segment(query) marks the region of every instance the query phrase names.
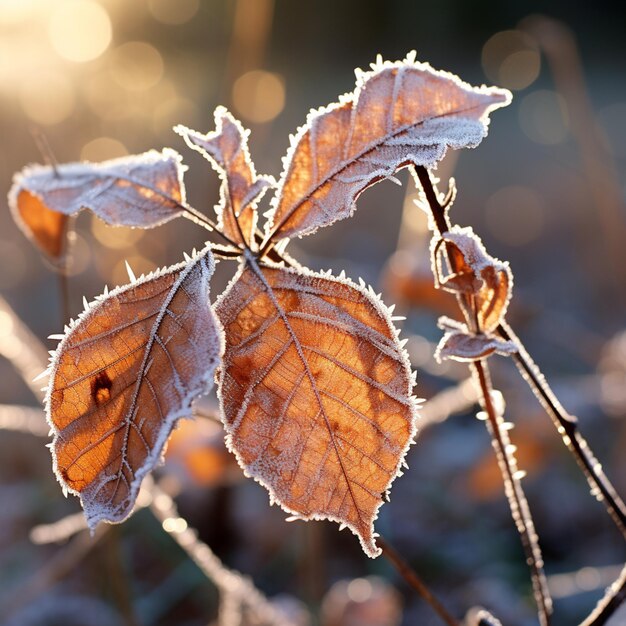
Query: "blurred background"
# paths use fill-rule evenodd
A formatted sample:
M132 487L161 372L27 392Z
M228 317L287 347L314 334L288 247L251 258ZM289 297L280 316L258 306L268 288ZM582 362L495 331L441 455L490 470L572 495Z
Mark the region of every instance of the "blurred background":
M393 61L415 48L419 58L475 84L496 84L513 90L513 105L494 113L489 136L478 150L449 155L438 169L442 190L454 174L459 192L451 218L476 229L493 255L511 262L516 284L509 319L569 411L580 417L581 428L621 494L626 495L626 41L623 36L626 13L594 3L553 2L547 17L538 2L389 2L251 0L0 0L0 187L8 192L13 174L28 163L44 161L34 138L44 135L57 161L102 160L170 145L184 155L190 204L209 214L218 197L217 177L200 156L188 150L170 128L179 122L204 133L213 129L213 108L223 103L251 130L250 147L258 172L278 176L290 136L310 111L353 89L355 67L366 68L378 53ZM402 188L386 182L362 195L355 217L289 245L291 253L314 269L344 269L353 279L361 275L407 316L403 331L418 378L417 395L427 399L423 431L408 456L409 471L393 485L391 503L383 507L378 527L458 616L474 604L489 607L507 626L536 624L529 580L484 426L477 421L466 368L433 362L437 315L451 313L452 297L432 291L425 218L414 205L416 191L404 173ZM44 339L64 324L58 278L16 227L3 200L0 229L0 497L0 624L196 625L218 623L219 593L146 509L91 544L79 535L54 537L48 526L80 510L76 498L65 499L51 472L45 427L36 397L18 371L29 372L55 343ZM182 516L228 565L251 577L259 589L291 612L293 624L384 626L438 624L429 607L411 593L385 561L366 559L355 538L326 523L288 523L259 486L245 480L222 445L220 426L202 417L177 431L161 474L162 487L175 496ZM622 538L594 498L552 427L510 363L498 357L494 364L495 385L504 393L521 464L555 599L557 626L578 623L617 575L626 555ZM126 283L125 259L138 274L182 259L182 252L203 244L205 232L183 219L151 231L109 227L85 213L78 218L69 266L69 307L72 317L106 285ZM212 288L218 294L235 268L222 262ZM211 398L200 412L215 414Z

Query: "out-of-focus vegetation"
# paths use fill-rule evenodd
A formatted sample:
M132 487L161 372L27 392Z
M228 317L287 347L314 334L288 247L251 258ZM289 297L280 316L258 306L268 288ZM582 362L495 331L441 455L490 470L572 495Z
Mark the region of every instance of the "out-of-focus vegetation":
M289 135L302 123L309 107L324 104L352 87L351 68L372 62L376 52L397 59L416 47L419 58L456 72L471 81L499 84L514 91L514 104L499 116L480 151L450 156L439 170L443 183L453 173L460 192L455 207L458 222L474 225L493 254L510 261L516 277L514 305L509 318L586 434L621 494L626 493L626 281L624 255L626 240L626 83L623 79L623 15L588 6L577 14L568 2L553 6L555 22L531 16L529 3L331 3L300 3L266 0L0 0L0 186L8 191L12 174L28 162L43 160L32 137L44 134L58 161L101 160L171 144L193 165L187 184L192 205L207 212L217 200L218 182L200 157L189 152L170 128L178 122L205 132L213 126L212 108L224 103L252 129L250 145L259 172L275 175ZM207 624L217 615L217 592L144 510L95 544L33 544L32 528L79 511L76 499L65 500L53 478L33 394L9 361L32 367L25 345L37 349L6 308L0 314L0 404L34 407L36 411L0 412L1 424L24 424L29 433L0 430L0 619L9 624L85 623L102 624ZM325 523L285 525L283 512L268 506L265 492L242 476L221 443L221 430L211 421L186 422L173 439L161 484L177 496L181 514L228 564L249 575L267 595L286 594L285 603L303 602L327 624L435 624L427 606L410 594L386 563L365 559L353 539ZM533 624L533 609L525 567L486 434L467 411L425 429L408 456L410 471L397 481L379 522L382 530L451 607L485 604L507 624ZM585 615L625 559L624 544L588 488L542 412L509 363L501 359L494 368L496 386L505 392L516 445L545 558L561 625L571 624ZM399 210L416 196L406 178L402 189L386 182L361 197L356 218L294 245L313 268L337 267L387 289L386 301L402 304L412 361L418 373L417 395L429 399L467 374L462 366L435 363L432 356L439 334L434 320L449 305L430 286L425 224L414 211ZM112 228L84 214L78 221L69 272L70 310L77 315L83 293L90 300L103 285L126 282L125 258L137 273L180 260L182 250L202 245L202 231L181 220L154 231ZM0 213L0 293L40 339L63 328L57 281L4 211ZM222 271L213 289L218 292L229 276ZM440 420L446 408L431 413Z

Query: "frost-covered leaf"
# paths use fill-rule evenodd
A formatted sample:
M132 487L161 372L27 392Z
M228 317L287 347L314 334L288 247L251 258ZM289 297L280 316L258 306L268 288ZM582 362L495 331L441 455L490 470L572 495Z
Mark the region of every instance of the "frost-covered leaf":
M65 246L65 233L68 216L73 215L86 208L109 224L148 228L164 223L182 214L185 195L182 178L183 170L180 155L168 148L161 152L150 151L143 154L114 159L99 164L89 163L73 163L54 166L30 165L14 176L13 185L9 193L9 204L15 221L34 244L53 259L61 259Z
M474 295L478 326L481 331L488 333L494 330L504 318L512 292L513 278L509 265L489 255L480 239L470 227L454 226L439 239L432 239L433 272L439 285L448 291ZM442 258L446 250L443 242L450 244L446 249L453 255L456 271L445 277L443 269L444 259Z
M191 404L195 397L210 390L221 350L221 334L209 302L209 281L215 267L208 248L189 261L157 272L99 297L68 330L53 357L46 406L48 419L54 431L53 452L55 472L65 489L80 496L89 525L93 528L100 520L118 522L129 516L143 478L159 460L168 437L178 419L191 416Z
M441 340L435 352L435 358L439 361L449 359L461 362L469 362L479 360L495 353L506 355L517 352L516 344L512 342L485 335L472 335L467 332L457 331L448 331Z
M346 525L359 537L366 553L372 557L380 554L374 540L373 524L384 495L397 473L415 433L416 405L411 395L412 381L410 366L385 307L373 293L342 278L275 267L259 266L250 258L216 304L216 311L224 328L226 343L219 391L230 446L244 469L270 491L271 498L299 519L330 519Z
M267 231L269 239L275 240L296 235L304 235L351 215L358 195L374 183L391 176L400 168L411 164L432 167L443 157L448 148L476 147L487 133L490 112L509 103L512 96L507 90L483 87L472 87L451 73L433 70L428 64L415 62L413 53L403 61L393 63L378 61L369 72L358 71L355 91L341 97L339 102L310 113L305 124L293 139L284 166Z
M218 223L225 235L235 242L250 246L257 221L256 205L268 187L274 184L274 178L262 176L257 177L248 149L247 140L249 133L224 107L218 107L215 112L216 131L204 135L181 125L177 126L174 130L185 139L186 143L205 157L219 174L221 180L220 203L216 207Z
M62 265L67 254L68 242L67 232L71 217L48 208L37 195L31 193L25 189L20 189L15 196L10 196L12 200L10 205L15 220L25 234L34 244L53 264Z

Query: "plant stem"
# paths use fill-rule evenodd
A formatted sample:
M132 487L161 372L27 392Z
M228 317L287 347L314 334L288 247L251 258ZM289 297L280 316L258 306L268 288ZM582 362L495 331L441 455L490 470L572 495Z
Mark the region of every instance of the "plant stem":
M535 598L538 604L540 625L549 626L552 605L543 568L543 560L529 506L521 485L514 453L514 448L511 444L507 430L503 428L503 418L496 409L492 399L492 390L488 365L483 361L477 361L470 364L481 392L480 403L487 416L486 422L503 478L512 516L520 536L528 565L531 570L531 577Z
M60 311L62 318L61 323L61 327L64 327L70 321L70 308L69 287L69 283L67 273L67 261L64 261L63 266L58 269L57 274L58 289L60 302Z
M577 419L567 413L549 386L545 378L516 335L507 323L503 322L498 328L498 332L502 338L512 341L518 346L518 352L513 356L516 366L543 407L551 418L564 443L573 455L586 478L593 492L604 504L609 514L626 540L626 506L607 477L598 461L583 436L579 432Z
M421 580L412 568L408 564L398 553L383 537L379 536L376 541L382 552L383 556L392 564L405 580L433 609L442 620L449 626L460 626L459 621L453 617Z
M519 352L512 356L523 377L554 423L565 444L576 459L594 493L603 501L610 516L626 540L626 506L605 474L586 441L579 432L576 418L568 414L553 393L546 380L520 340L506 322L502 322L496 331L503 339L515 342ZM428 170L423 167L416 167L415 172L423 189L440 235L449 230L450 225L445 209L441 204Z
M602 626L607 623L609 619L617 609L626 599L626 565L617 580L607 590L604 596L598 603L592 612L579 626Z
M498 414L492 401L490 375L487 363L483 361L476 361L470 365L480 391L480 403L487 415L492 442L503 478L511 512L523 545L527 563L531 571L531 580L542 626L548 626L552 605L543 569L543 561L529 506L517 474L516 464L508 434L502 427L502 417ZM415 172L423 190L434 220L435 227L441 237L450 229L450 222L447 215L446 202L441 202L428 170L424 167L416 167ZM477 317L474 299L471 294L458 294L457 299L469 329L477 334L481 332ZM458 256L446 245L449 266L452 272L458 271Z

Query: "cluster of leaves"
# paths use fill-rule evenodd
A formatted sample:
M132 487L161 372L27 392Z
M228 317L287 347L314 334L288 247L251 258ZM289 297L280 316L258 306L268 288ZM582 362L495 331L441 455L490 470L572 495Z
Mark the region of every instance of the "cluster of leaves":
M313 111L291 141L280 180L257 175L247 149L248 132L222 107L215 110L216 131L207 134L176 127L189 146L207 158L222 180L216 222L186 204L181 156L169 149L94 165L89 163L27 168L17 175L9 197L14 217L26 233L53 261L63 259L69 217L86 208L111 224L149 228L183 215L215 231L228 245L209 244L180 264L143 276L100 296L67 326L51 362L45 408L54 436L52 446L55 471L64 489L79 496L91 527L101 521L120 522L130 514L142 480L158 461L176 421L191 414L192 401L217 383L227 441L245 472L269 489L271 499L298 519L331 519L353 530L369 557L379 555L373 523L417 430L417 402L411 394L415 379L390 311L368 285L304 268L283 251L291 237L308 235L352 214L358 197L367 187L392 176L403 167L434 167L449 148L475 147L487 133L490 111L509 103L510 93L494 88L472 87L452 75L415 61L414 53L401 62L376 62L367 73L357 70L356 89L325 108ZM433 244L433 261L440 284L477 304L476 328L450 322L438 354L471 361L494 351L507 353L512 347L491 334L506 310L512 282L508 267L488 256L472 232L452 229ZM239 269L226 289L211 306L208 292L215 257L239 259ZM257 204L270 188L274 193L266 222L259 229ZM457 257L453 274L443 276L442 248Z

